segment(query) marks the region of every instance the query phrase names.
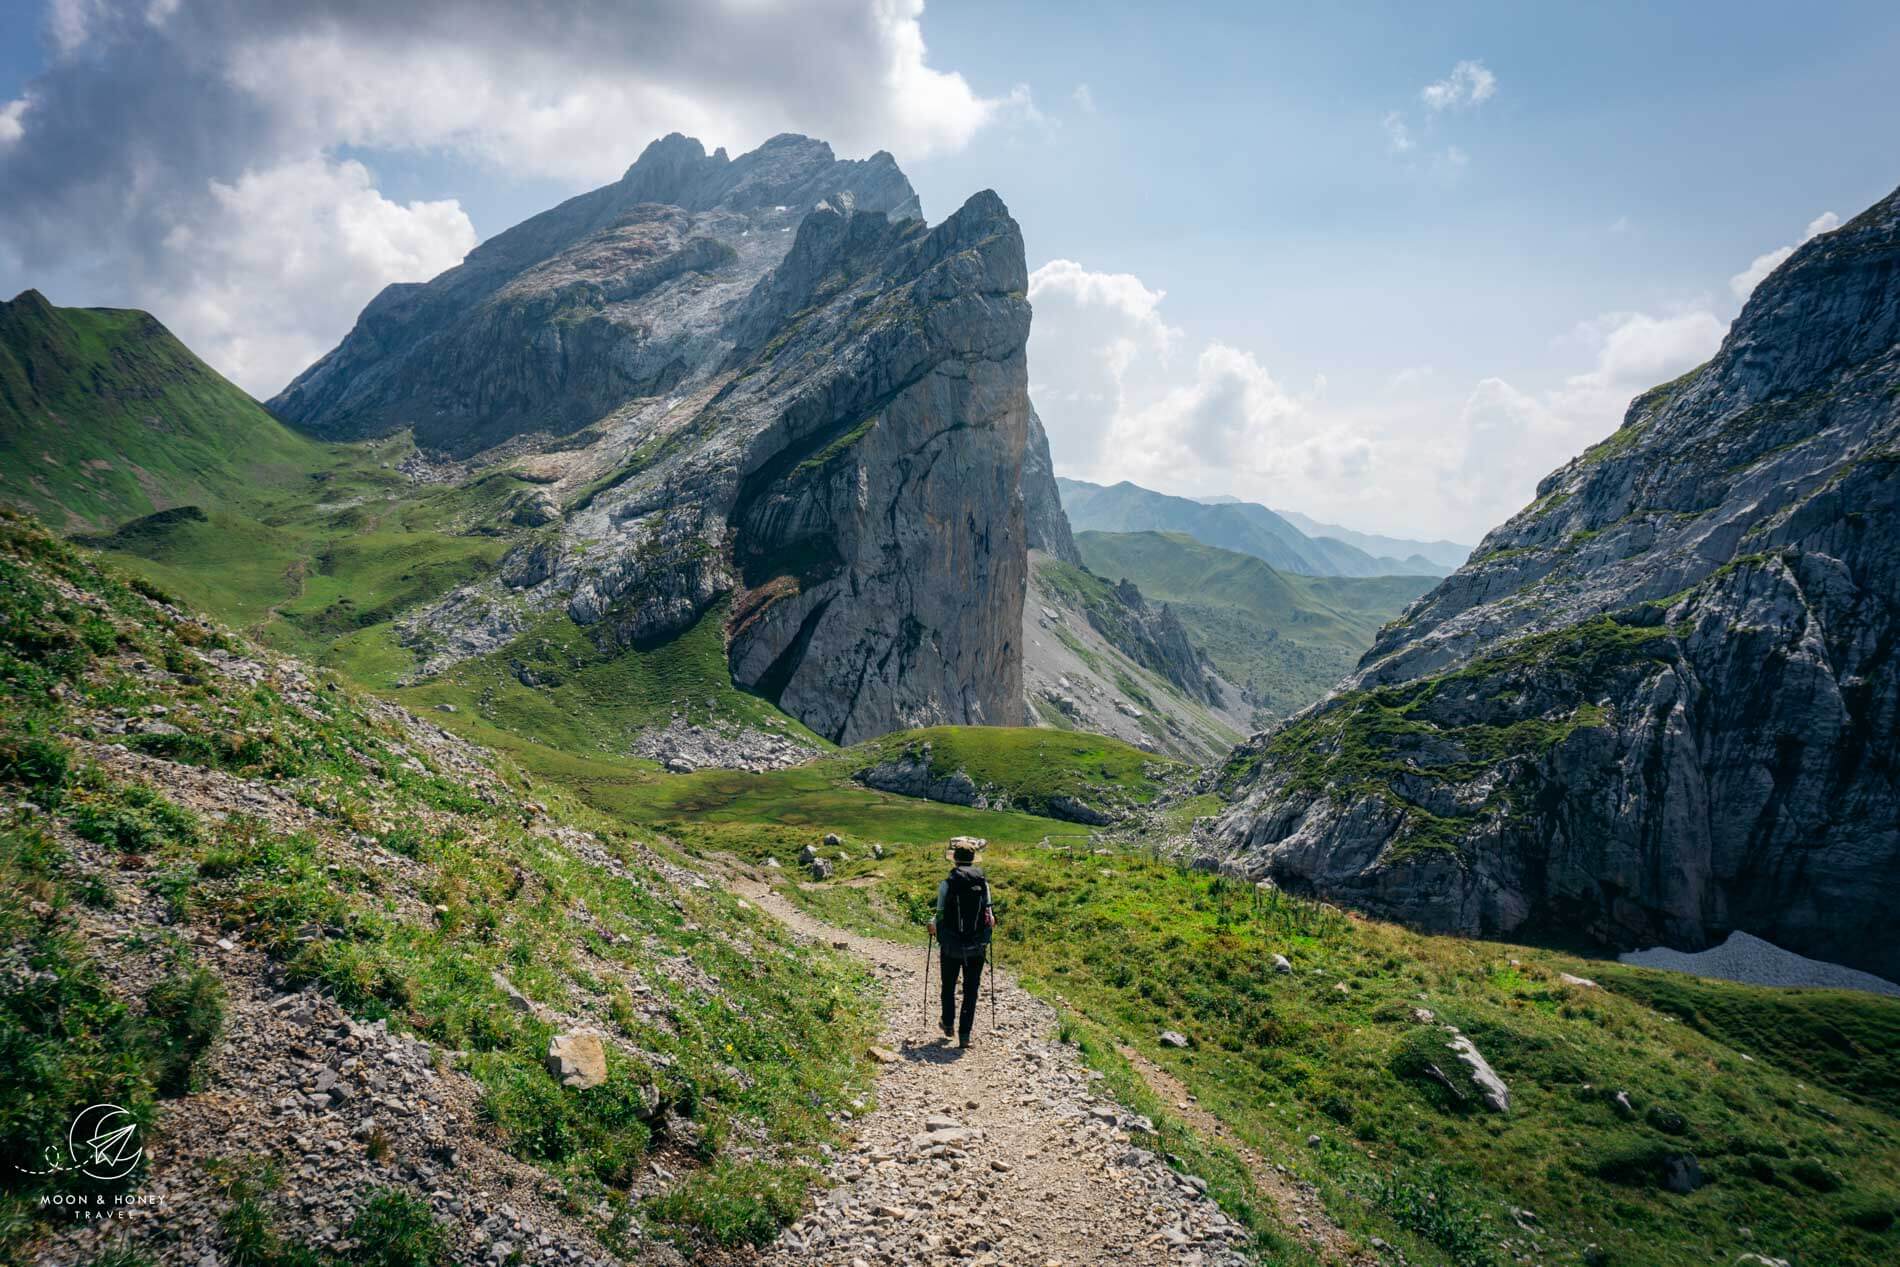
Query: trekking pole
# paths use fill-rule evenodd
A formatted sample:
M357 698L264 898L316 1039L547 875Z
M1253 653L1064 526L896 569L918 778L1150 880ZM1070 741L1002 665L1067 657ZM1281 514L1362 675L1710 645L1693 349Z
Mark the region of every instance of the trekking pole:
M995 940L992 935L991 947L992 961L990 965L990 998L992 1014L992 1028L994 1031L996 1024L996 976L998 969L994 950Z

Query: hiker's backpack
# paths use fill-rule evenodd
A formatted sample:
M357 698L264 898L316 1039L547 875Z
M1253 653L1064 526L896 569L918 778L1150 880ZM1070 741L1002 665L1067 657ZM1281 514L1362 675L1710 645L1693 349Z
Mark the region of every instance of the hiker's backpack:
M938 935L946 951L965 953L986 946L990 939L990 931L986 926L984 918L988 900L987 879L979 868L972 866L956 866L948 875L943 917Z

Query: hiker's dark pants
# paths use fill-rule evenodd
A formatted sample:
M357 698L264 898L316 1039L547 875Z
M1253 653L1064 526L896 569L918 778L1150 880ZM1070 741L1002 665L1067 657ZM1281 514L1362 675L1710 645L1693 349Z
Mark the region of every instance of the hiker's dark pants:
M964 955L948 952L940 954L942 973L942 1024L947 1031L956 1020L960 1039L967 1039L971 1033L979 998L979 985L985 962L985 948L979 947ZM960 1013L957 1004L957 985L959 974L964 982Z

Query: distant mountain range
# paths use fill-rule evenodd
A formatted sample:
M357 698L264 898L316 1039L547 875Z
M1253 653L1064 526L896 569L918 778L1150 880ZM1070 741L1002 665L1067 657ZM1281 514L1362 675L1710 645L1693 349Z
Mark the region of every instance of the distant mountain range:
M1107 581L1131 580L1151 602L1165 603L1224 679L1244 687L1257 724L1264 724L1309 705L1347 674L1384 625L1435 582L1424 575L1367 577L1307 576L1279 571L1256 557L1202 544L1186 534L1150 532L1120 534L1083 531L1075 540L1087 568Z
M1209 498L1199 500L1160 493L1125 481L1111 486L1058 478L1063 506L1075 531L1182 533L1203 544L1256 557L1280 571L1309 576L1375 577L1400 575L1442 577L1460 565L1470 548L1446 541L1420 542L1359 533L1239 500Z

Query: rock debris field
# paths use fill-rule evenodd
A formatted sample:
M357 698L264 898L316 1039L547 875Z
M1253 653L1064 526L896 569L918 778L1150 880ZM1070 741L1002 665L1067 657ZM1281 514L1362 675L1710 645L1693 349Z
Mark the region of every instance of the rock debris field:
M1151 1126L1107 1095L1074 1048L1057 1041L1055 1012L1002 976L996 984L996 1023L991 1023L988 979L973 1047L961 1051L936 1030L934 964L930 1008L925 1008L924 949L839 932L808 918L760 885L744 890L802 934L843 944L869 961L892 993L885 1031L875 1055L884 1063L877 1084L878 1105L827 1169L828 1192L762 1256L773 1267L813 1264L860 1267L958 1258L978 1265L1245 1264L1247 1232L1207 1197L1202 1179L1175 1171L1163 1158L1132 1143L1130 1132Z

